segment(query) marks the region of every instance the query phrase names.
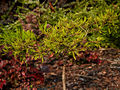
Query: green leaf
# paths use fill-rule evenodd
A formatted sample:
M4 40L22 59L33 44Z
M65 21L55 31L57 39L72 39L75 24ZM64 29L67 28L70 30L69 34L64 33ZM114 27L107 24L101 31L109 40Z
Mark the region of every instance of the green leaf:
M72 52L74 60L75 59L76 60L75 54L76 53Z

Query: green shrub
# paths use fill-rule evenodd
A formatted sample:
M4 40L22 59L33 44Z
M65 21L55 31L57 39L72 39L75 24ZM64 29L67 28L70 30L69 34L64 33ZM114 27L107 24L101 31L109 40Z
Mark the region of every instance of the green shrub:
M81 50L85 50L86 49L82 46L85 46L82 44L85 44L86 34L87 36L87 30L83 29L83 27L82 27L80 22L77 22L73 20L68 19L70 18L64 17L66 18L61 18L56 25L52 27L45 32L43 32L47 35L46 36L43 40L44 47L43 45L43 47L50 52L53 52L58 54L63 53L68 53L69 55L73 53L76 53Z
M92 31L92 34L89 39L89 37L87 38L91 41L96 41L97 43L96 45L100 47L107 47L105 48L109 47L120 48L119 40L120 36L120 29L119 31L120 27L119 29L120 24L119 19L120 15L119 12L115 12L118 11L119 7L115 9L113 7L111 8L112 7L107 8L103 11L100 11L100 14L97 14L99 15L93 18L92 19L93 24L90 25L90 27Z
M37 58L45 56L45 55L54 53L59 54L66 54L70 55L72 54L73 56L79 52L79 51L83 51L88 49L92 50L100 48L107 48L109 47L120 48L119 37L120 39L120 21L120 13L119 9L120 7L118 2L115 7L113 4L108 5L106 0L88 0L86 3L86 0L82 0L81 2L74 6L76 7L72 9L68 8L66 9L61 8L57 9L55 6L55 12L52 12L48 6L49 5L44 6L40 6L40 8L37 8L38 12L36 14L32 12L34 15L38 15L40 16L36 19L38 20L38 25L37 30L41 32L41 34L36 35L32 32L31 31L33 30L27 30L27 32L22 29L20 24L18 23L10 24L0 28L2 29L2 33L0 35L1 41L0 39L1 45L5 45L4 51L6 52L9 50L13 50L15 56L17 55L21 55L21 58L25 57L25 54L28 53L34 57L35 58ZM23 21L25 21L25 17L31 12L28 12L28 14L19 13L19 15ZM40 36L44 35L41 40L37 40L42 37ZM49 23L50 27L48 29L47 26ZM27 22L23 23L26 24L26 23ZM32 24L31 21L30 24Z

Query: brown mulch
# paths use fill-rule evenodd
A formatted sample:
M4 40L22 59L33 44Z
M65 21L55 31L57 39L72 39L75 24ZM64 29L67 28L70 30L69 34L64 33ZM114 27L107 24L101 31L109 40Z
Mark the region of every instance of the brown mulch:
M120 88L120 50L111 49L105 50L103 49L96 52L100 53L100 58L102 59L102 63L100 65L91 63L87 64L75 65L77 64L70 64L69 59L68 62L65 66L65 80L66 90L99 90L97 89L101 90L105 89L110 90L119 90ZM48 64L43 65L44 69L47 66L49 69L49 71L45 73L45 81L43 85L39 85L39 82L38 85L36 87L37 89L44 90L63 90L63 83L62 79L63 67L62 60L60 61L57 60L51 64L46 65ZM37 85L37 80L36 83Z

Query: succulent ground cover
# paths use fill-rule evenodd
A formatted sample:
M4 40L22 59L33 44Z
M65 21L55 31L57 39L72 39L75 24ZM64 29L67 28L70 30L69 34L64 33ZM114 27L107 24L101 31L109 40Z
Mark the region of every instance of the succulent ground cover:
M26 2L19 2L19 0L13 3L8 9L8 11L4 12L0 18L1 22L0 23L0 89L6 90L13 89L18 89L22 88L27 89L34 88L34 89L63 90L77 90L82 89L80 90L101 89L120 89L120 45L119 41L120 35L120 2L116 0L117 1L101 0L91 0L85 1L87 0L78 1L64 4L60 6L55 6L55 3L60 3L59 1L54 3L50 2L39 4L35 2L30 3Z

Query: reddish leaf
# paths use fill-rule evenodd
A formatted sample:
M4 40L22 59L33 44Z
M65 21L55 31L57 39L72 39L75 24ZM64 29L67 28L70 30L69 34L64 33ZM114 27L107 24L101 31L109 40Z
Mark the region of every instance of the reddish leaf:
M4 84L5 86L6 84L6 80L2 80L4 81L0 82L0 89L2 89Z
M25 76L25 72L22 72L22 75Z
M54 53L53 53L49 56L50 58L54 56Z

